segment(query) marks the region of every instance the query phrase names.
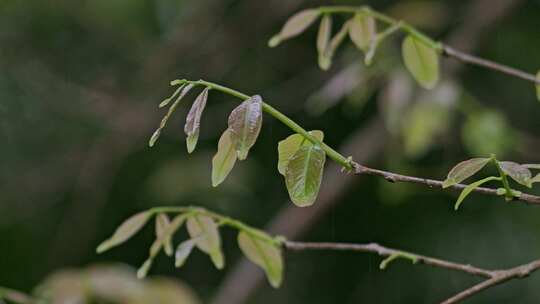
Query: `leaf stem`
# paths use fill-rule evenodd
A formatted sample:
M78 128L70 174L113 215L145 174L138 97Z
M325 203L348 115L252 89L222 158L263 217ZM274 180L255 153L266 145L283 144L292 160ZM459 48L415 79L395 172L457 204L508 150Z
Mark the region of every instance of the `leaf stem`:
M319 140L287 116L267 103L263 102L263 110L287 126L296 133L300 134L312 143L321 147L329 157L347 169L352 169L353 167L350 160L323 142ZM183 79L173 81L173 83L190 83L194 85L201 85L224 93L243 100L250 98L250 96L230 88L215 83L202 80L192 81Z
M505 199L508 201L512 200L514 196L513 191L510 187L508 179L506 174L502 169L500 165L498 160L496 158L495 154L491 154L491 161L493 162L497 169L499 173L501 180L502 183L506 191L505 195Z

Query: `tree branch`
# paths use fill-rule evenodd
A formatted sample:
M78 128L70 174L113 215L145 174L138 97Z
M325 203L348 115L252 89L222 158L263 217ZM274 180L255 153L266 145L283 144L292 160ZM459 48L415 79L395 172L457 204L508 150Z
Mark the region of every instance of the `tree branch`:
M404 175L386 171L371 168L352 162L354 168L354 173L358 175L365 174L383 177L385 179L390 182L404 182L422 184L432 188L441 188L442 190L443 181L436 180ZM517 200L533 205L540 205L540 196L532 195L523 193L518 198L514 197L514 200L519 201ZM495 196L499 196L496 189L481 187L476 187L473 191L478 193ZM457 184L450 187L451 189L462 190L468 185L461 184Z
M345 243L317 242L305 242L285 241L283 245L285 249L294 251L315 250L349 251L373 253L383 257L402 257L412 259L417 263L425 264L434 267L452 270L470 274L488 279L463 291L440 303L443 304L455 304L476 294L482 291L511 280L525 278L540 268L540 260L536 260L529 263L505 270L489 270L473 266L474 265L456 263L436 258L416 254L382 246L376 243L361 244Z

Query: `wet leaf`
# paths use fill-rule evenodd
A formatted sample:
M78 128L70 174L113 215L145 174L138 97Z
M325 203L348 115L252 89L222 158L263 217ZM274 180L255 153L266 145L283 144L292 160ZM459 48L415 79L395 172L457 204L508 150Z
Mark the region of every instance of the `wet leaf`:
M175 267L180 268L178 267L182 267L192 251L196 243L195 239L189 239L179 244L175 252Z
M111 237L100 244L97 249L97 253L102 253L108 250L113 247L117 246L125 242L140 230L147 222L151 218L152 212L147 211L136 214L128 219L119 226Z
M204 215L195 214L187 219L187 227L190 237L195 240L196 246L202 251L209 255L216 268L221 269L224 267L224 259L221 248L221 240L217 225L212 218Z
M262 100L259 95L255 95L243 102L231 112L228 121L229 129L230 129L237 154L239 160L243 160L247 158L248 153L250 149L255 143L260 131L262 123Z
M231 135L231 132L228 128L222 135L219 140L217 153L214 156L212 160L212 185L215 187L222 183L226 178L234 166L237 158L237 154L235 149L235 145Z
M192 153L196 146L198 140L200 128L200 120L203 112L205 108L208 95L209 88L207 86L195 100L187 116L184 131L187 136L186 142L187 148L188 153Z
M240 248L246 257L251 261L262 268L265 272L268 280L275 289L281 285L283 274L283 262L281 250L277 245L271 244L242 231L238 235L238 243Z
M325 14L322 18L320 23L318 35L317 40L317 46L319 62L319 66L324 69L327 63L327 59L325 57L326 51L330 43L330 39L332 30L332 20L329 14Z
M280 32L271 38L267 44L271 47L275 47L283 41L294 37L300 34L306 30L318 17L321 13L316 9L308 9L301 11L289 18L284 25Z
M494 180L500 180L500 178L498 177L491 176L475 182L469 185L465 188L462 191L455 204L454 209L457 211L463 201L472 191L480 186L485 183Z
M316 199L320 188L326 155L324 151L319 146L313 145L307 145L300 148L289 160L289 162L285 171L285 180L289 195L293 203L298 206L303 207L312 205Z
M464 180L473 175L482 169L490 160L490 158L473 158L459 163L454 167L451 170L448 174L447 179L443 183L442 187L445 188L449 187L462 182Z
M365 52L367 52L372 44L376 38L376 23L373 17L369 16L365 14L358 13L352 18L351 23L349 29L349 34L350 38L357 48Z
M411 36L407 36L403 42L402 47L402 53L405 65L409 71L420 85L426 89L430 89L434 88L438 81L439 77L439 59L436 51L419 40Z
M530 188L532 187L531 179L532 175L531 171L527 168L517 163L509 161L498 162L502 170L514 180L519 183Z
M299 150L301 146L306 145L312 145L312 143L300 134L293 134L278 143L278 170L280 174L285 175L285 172L290 159ZM323 141L324 136L323 131L315 130L308 132L320 141Z
M162 213L157 215L155 224L156 224L155 230L157 239L163 238L165 239L164 244L164 248L165 252L168 256L172 256L173 253L172 238L171 234L167 235L167 229L168 229L170 224L171 224L169 219L167 215Z

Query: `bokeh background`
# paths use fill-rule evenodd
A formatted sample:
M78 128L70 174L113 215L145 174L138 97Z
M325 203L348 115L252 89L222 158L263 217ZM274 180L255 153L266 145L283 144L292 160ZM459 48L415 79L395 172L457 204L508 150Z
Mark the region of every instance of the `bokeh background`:
M404 69L400 54L401 34L383 43L372 66L364 67L362 56L348 41L340 49L329 72L318 70L314 26L300 37L270 50L266 42L294 12L307 7L340 4L368 4L395 17L405 19L435 37L461 49L534 73L540 66L540 0L408 1L198 0L155 0L29 1L3 0L0 6L0 285L30 293L59 271L84 272L98 264L123 263L137 268L146 258L154 233L150 227L121 247L97 256L94 248L125 219L138 211L161 205L199 205L296 240L315 241L376 242L393 247L488 268L512 267L540 256L540 209L491 197L472 195L458 212L452 211L456 193L429 189L419 185L391 184L379 178L341 174L337 165L328 162L319 199L312 208L297 208L289 201L282 177L277 172L277 142L290 134L290 130L268 116L248 160L237 164L225 183L217 188L210 187L211 161L229 112L236 106L236 99L212 91L202 121L200 142L194 155L186 155L183 125L193 92L176 112L154 149L146 144L164 113L156 105L173 91L167 83L174 78L204 79L224 84L249 94L257 94L307 128L325 130L325 141L361 163L406 174L443 179L450 167L464 159L496 152L499 158L526 163L540 162L540 108L532 84L443 58L442 81L432 92L420 89ZM174 269L172 260L162 254L149 274L182 283L183 292L206 303L436 303L479 281L468 275L397 261L384 271L377 269L381 258L368 254L325 252L287 252L284 286L274 291L264 279L262 271L242 259L232 230L223 231L227 266L222 272L215 269L204 254L195 252L182 269ZM490 289L467 303L538 303L540 274ZM125 265L112 267L127 281L134 276ZM346 19L335 18L336 25Z

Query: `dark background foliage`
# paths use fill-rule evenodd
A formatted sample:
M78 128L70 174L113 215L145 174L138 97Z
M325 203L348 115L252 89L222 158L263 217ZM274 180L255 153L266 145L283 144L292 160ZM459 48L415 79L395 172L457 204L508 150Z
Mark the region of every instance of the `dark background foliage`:
M429 94L403 76L399 39L385 42L370 68L361 67L361 54L349 43L340 48L331 71L322 73L316 66L315 26L300 37L271 50L266 43L290 15L302 8L320 5L359 4L354 1L157 0L27 1L1 1L0 7L0 284L29 292L52 272L69 267L81 267L103 261L124 262L136 267L144 261L153 235L150 227L124 246L98 257L94 248L123 220L137 211L160 205L200 205L262 228L291 205L282 178L277 172L277 142L291 133L287 128L266 115L261 134L247 161L238 163L225 183L217 188L210 187L211 159L228 115L237 103L230 97L212 91L202 121L200 144L193 155L186 155L183 125L188 104L181 105L153 150L146 145L162 114L156 104L172 92L167 83L174 78L205 79L227 85L248 94L257 94L308 129L323 129L326 143L336 147L352 142L354 155L369 154L360 162L408 174L442 179L451 166L464 158L496 152L500 158L523 162L540 162L540 107L531 84L474 67L447 67L452 59L444 59L442 89ZM337 189L335 181L322 188L320 197L336 192L331 202L320 198L313 208L321 208L318 218L304 224L304 217L292 217L286 224L305 230L297 239L317 241L377 242L394 247L489 268L509 267L537 258L540 253L540 208L505 203L502 199L472 195L458 212L453 211L454 193L433 190L415 185L390 184L376 177L354 177ZM397 261L384 271L378 270L379 257L365 254L322 252L287 253L284 285L275 291L265 282L249 299L250 303L433 303L473 284L477 280L462 274ZM464 40L475 54L532 72L540 67L540 1L369 1L374 8L408 20L438 39ZM161 256L151 273L177 277L192 287L205 303L210 302L240 257L232 231L223 233L227 264L223 272L215 270L205 255L196 252L182 270L174 270L172 261ZM540 275L494 288L469 302L473 303L536 303L540 295ZM467 37L467 26L508 2L515 2L476 36ZM392 82L402 88L390 99ZM329 166L326 173L334 176L338 168ZM359 133L368 140L355 141Z

